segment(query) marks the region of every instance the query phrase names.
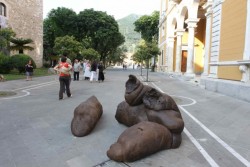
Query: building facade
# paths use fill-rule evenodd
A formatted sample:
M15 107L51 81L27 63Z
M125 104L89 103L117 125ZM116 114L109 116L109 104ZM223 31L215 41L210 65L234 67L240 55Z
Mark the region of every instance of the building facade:
M180 76L192 78L201 74L201 83L206 89L218 92L238 98L243 100L250 101L250 96L247 95L250 93L250 0L168 0L161 0L161 10L159 26L159 46L161 53L158 59L158 70Z
M25 50L24 53L31 56L34 61L35 61L37 66L40 67L43 65L43 10L43 0L0 0L0 24L1 28L5 28L8 27L12 28L15 33L17 38L22 38L26 39L29 38L33 40L34 41L31 45L34 49L33 51L29 51Z

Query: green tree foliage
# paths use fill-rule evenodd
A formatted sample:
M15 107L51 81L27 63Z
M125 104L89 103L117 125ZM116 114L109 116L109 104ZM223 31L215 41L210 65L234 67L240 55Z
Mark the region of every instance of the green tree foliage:
M55 30L54 31L54 33L55 37L59 37L67 35L71 36L75 36L76 35L77 23L76 18L77 20L77 14L71 9L70 9L63 7L58 7L57 9L53 9L49 12L48 17L48 19L51 24L51 31Z
M85 10L80 12L78 16L78 28L79 34L78 39L82 39L86 38L86 36L91 38L91 47L97 51L98 51L101 56L100 59L104 61L104 63L108 55L112 53L112 51L116 50L120 45L124 43L125 40L123 35L119 32L119 27L117 23L113 17L106 14L106 12L99 11L95 11L92 9L87 9Z
M135 27L135 31L141 33L141 36L145 41L150 42L154 40L158 41L158 37L159 29L158 31L159 17L159 13L158 11L154 11L151 16L145 15L144 15L138 19L138 20L134 22Z
M129 52L134 52L135 46L139 42L141 38L140 33L139 33L133 30L135 29L134 22L139 19L140 16L135 14L131 14L121 19L117 20L117 21L119 25L119 31L123 34L125 38L125 42L124 44Z
M148 63L148 60L157 55L160 54L160 51L158 47L156 42L151 42L141 41L141 42L138 47L134 55L133 56L133 60L140 63L143 63L143 61L147 61L145 62Z
M7 56L2 53L0 53L0 73L5 74L9 73L13 68L11 61L11 57L9 56Z
M11 56L11 62L14 68L16 68L19 72L20 73L21 73L25 72L25 65L29 62L27 61L31 60L34 68L35 70L36 66L36 65L34 61L30 56L23 54L19 54Z
M126 56L125 52L127 51L125 46L117 48L114 52L107 57L107 60L109 64L108 65L119 63L122 63L126 57Z
M54 50L58 53L60 54L67 53L70 59L73 60L76 56L82 52L83 48L82 44L75 39L75 37L66 35L66 36L61 37L57 37L55 40Z
M100 58L100 54L92 48L88 48L90 49L84 49L82 53L82 54L84 58L84 59L93 61L94 60L99 60Z
M24 50L33 50L34 48L26 44L30 44L33 43L33 40L31 39L15 38L10 38L10 42L14 44L10 46L10 50L15 50L19 51L19 54L23 54L24 52Z
M46 49L44 57L48 57L55 54L55 41L57 37L62 37L66 35L74 36L77 41L82 43L85 49L92 48L97 51L100 55L100 59L105 63L105 59L117 49L120 45L124 43L124 36L119 32L119 28L117 23L113 17L106 14L106 12L99 11L95 11L92 9L87 9L80 12L77 16L72 10L64 8L58 8L53 10L49 13L48 17L44 22L44 49Z
M11 37L14 37L16 35L14 31L10 28L3 28L5 29L0 29L0 51L6 54L9 54L10 45L10 41Z
M74 37L77 33L76 28L77 30L77 23L76 18L77 20L77 15L73 10L62 7L63 8L59 8L51 10L48 15L48 18L45 19L43 23L43 37L44 59L47 60L52 59L55 57L56 53L54 50L55 40L57 37L62 37L66 35L70 35L68 36L74 35Z

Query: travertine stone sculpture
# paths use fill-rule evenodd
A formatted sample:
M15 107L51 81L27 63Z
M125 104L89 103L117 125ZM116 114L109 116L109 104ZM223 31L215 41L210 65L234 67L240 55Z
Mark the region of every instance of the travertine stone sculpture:
M98 100L95 96L92 96L78 106L75 108L74 112L74 116L71 123L71 131L74 136L81 137L88 135L94 128L102 115L103 111L102 106Z
M122 162L131 162L152 154L158 152L158 151L170 148L172 143L171 142L172 137L170 131L165 127L159 124L152 122L143 121L143 122L137 124L129 128L122 133L119 137L116 143L113 144L107 152L107 156L111 159L115 161Z
M134 125L138 123L143 121L147 121L148 120L147 115L145 111L146 109L144 105L142 104L135 106L131 106L125 101L124 101L120 103L117 108L115 117L118 122L124 124L129 127Z

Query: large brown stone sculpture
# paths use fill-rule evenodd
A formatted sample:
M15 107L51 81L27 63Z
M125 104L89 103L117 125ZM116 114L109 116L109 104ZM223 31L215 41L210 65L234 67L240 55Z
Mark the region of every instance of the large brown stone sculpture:
M171 131L172 135L172 144L171 148L176 148L180 146L182 140L181 133L183 131L184 127L184 122L182 118L181 114L177 105L173 99L173 98L168 95L164 93L162 93L157 90L153 88L151 90L145 93L143 98L143 102L145 106L149 110L144 110L146 111L148 120L154 122L164 125L166 127Z
M142 104L141 104L137 106L131 106L125 101L124 101L120 103L117 108L115 117L118 122L124 124L129 127L134 125L138 123L143 121L147 121L148 120L147 115L145 111L146 109L144 105Z
M143 121L148 121L156 123L165 127L171 135L168 137L166 142L169 144L170 143L169 147L164 147L164 149L169 148L176 148L180 146L182 139L181 134L184 128L184 123L179 109L172 97L164 93L162 93L152 87L143 85L135 76L129 74L129 78L126 83L125 100L127 102L122 102L118 105L115 118L118 122L123 124L127 126L132 126L131 128L139 124ZM127 150L129 150L131 155L137 156L137 158L142 158L145 156L155 152L154 148L148 147L148 149L153 149L151 150L144 151L145 148L141 147L137 148L135 153L133 153L133 149L130 150L130 144L134 146L140 145L138 144L144 141L144 139L139 141L134 141L133 137L129 135L130 133L136 135L135 130L129 128L121 137L123 139L118 138L118 143L111 147L110 152L109 150L108 155L112 159L118 161L133 161L134 159L128 155ZM147 145L156 145L157 140L154 141L149 139L150 140L146 141L150 143ZM130 140L125 144L120 143L124 142L123 138ZM152 134L157 129L149 128ZM147 151L147 155L143 153ZM132 138L127 138L128 135ZM147 135L143 136L147 138ZM122 149L126 149L123 152Z
M144 105L148 108L156 111L161 110L174 110L179 112L179 110L173 98L168 95L164 93L162 93L157 90L153 88L152 89L146 92L143 97L143 101Z
M116 143L113 144L107 152L107 156L111 159L115 161L122 162L131 162L152 154L157 152L161 150L167 149L171 147L171 138L172 138L171 134L169 130L163 126L159 124L151 122L144 121L142 122L137 124L129 128L122 133L119 137Z
M126 86L125 95L125 99L128 104L132 106L135 106L143 103L142 99L144 95L144 93L153 88L150 87L145 85L144 85L133 75L129 75L129 78L125 85Z
M75 108L74 112L74 116L71 123L71 131L74 136L81 137L88 135L94 128L102 115L103 111L102 106L98 100L95 96L92 96L78 106Z

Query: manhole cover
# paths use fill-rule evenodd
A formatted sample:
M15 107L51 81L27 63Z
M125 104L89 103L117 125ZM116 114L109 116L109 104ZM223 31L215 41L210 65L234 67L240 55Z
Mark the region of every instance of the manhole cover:
M16 95L16 93L11 91L0 91L0 97L3 97Z

